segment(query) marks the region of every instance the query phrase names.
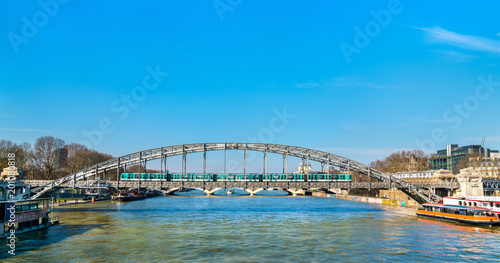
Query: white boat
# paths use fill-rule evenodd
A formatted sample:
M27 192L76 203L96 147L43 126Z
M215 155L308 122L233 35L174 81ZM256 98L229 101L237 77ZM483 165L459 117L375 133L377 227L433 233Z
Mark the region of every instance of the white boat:
M457 222L478 225L500 225L500 220L498 215L491 213L487 208L471 207L456 205L434 204L427 203L421 205L417 211L417 216L422 217L427 217L442 220L452 221Z
M234 191L233 189L229 189L227 192L227 195L232 195Z
M443 197L443 205L457 205L461 206L472 207L485 208L494 213L500 214L500 196L469 196L465 197Z

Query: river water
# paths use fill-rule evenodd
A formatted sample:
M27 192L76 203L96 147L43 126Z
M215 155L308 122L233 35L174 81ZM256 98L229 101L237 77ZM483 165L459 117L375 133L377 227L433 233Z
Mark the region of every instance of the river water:
M265 196L246 197L242 196L221 197L213 196L167 196L126 203L118 203L109 201L67 206L55 209L52 215L60 217L61 224L44 230L18 235L16 242L16 257L8 257L6 248L0 257L9 262L232 262L319 262L334 261L351 262L374 261L420 261L487 262L500 261L500 227L473 227L457 224L417 218L414 210L371 204L317 197Z

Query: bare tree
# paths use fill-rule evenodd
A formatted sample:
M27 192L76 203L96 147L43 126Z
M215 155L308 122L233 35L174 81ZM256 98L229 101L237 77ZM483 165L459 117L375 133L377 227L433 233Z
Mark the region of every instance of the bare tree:
M35 143L33 152L34 160L35 167L39 169L42 173L42 179L47 180L53 180L55 175L54 171L58 168L60 155L59 154L60 149L64 147L65 143L62 139L49 136L45 136L37 139Z
M31 144L26 142L21 144L17 144L7 140L0 140L0 170L8 166L7 158L7 154L11 153L15 153L15 166L21 169L25 173L32 173L33 169L32 154Z
M88 149L86 146L79 144L74 143L66 146L68 153L67 165L70 173L74 173L84 169L88 167L108 160L113 158L111 155L99 152L92 149Z
M128 166L127 169L127 173L157 173L161 172L159 170L151 169L145 169L144 165L140 164L138 164L136 165Z
M85 146L80 144L73 143L66 146L68 153L67 165L69 170L69 173L74 173L83 169L88 165L85 159L86 152L89 149Z
M12 151L15 144L12 141L3 139L1 140L0 141L0 169L1 169L8 167L8 155L9 153L13 153L13 151Z
M478 167L481 165L482 159L482 155L479 153L473 153L467 155L459 161L458 166L457 164L457 169L459 172L461 168L462 169L470 167Z
M26 143L19 144L15 146L17 146L16 157L16 164L21 170L27 174L28 173L32 172L34 168L32 147L30 143L24 142Z
M372 162L370 166L378 170L386 173L409 172L420 171L427 170L432 168L427 157L425 156L424 152L420 150L403 151L404 150L393 153L387 157L383 160L379 160Z

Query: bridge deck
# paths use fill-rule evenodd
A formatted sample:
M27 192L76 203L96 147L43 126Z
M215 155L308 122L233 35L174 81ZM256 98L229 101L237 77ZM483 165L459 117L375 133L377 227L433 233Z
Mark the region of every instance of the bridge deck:
M332 181L308 182L284 181L267 181L263 182L247 181L222 181L218 182L208 181L147 181L137 180L135 181L119 181L121 182L113 181L107 182L108 185L115 188L134 188L139 186L142 188L175 188L180 187L203 188L279 188L318 189L323 188L358 189L376 189L403 188L400 184L385 182L336 182ZM461 186L456 182L428 182L424 183L414 183L411 185L426 189L434 189L438 188L445 189L457 189ZM32 187L36 187L46 185L52 181L38 180L27 180L23 182ZM83 182L77 182L76 187L84 187L87 185ZM73 187L73 184L71 182L61 185L64 187Z
M264 188L305 189L328 189L333 188L348 189L352 189L356 188L361 189L377 189L402 188L402 186L394 183L384 182L330 182L326 181L310 182L280 181L267 181L263 182L247 181L224 181L220 182L204 181L173 181L119 181L119 185L117 181L112 181L109 185L115 188L129 188L133 187L150 188L178 188L176 187L209 189L212 188ZM434 188L456 189L460 188L458 183L422 183L414 186L427 189Z

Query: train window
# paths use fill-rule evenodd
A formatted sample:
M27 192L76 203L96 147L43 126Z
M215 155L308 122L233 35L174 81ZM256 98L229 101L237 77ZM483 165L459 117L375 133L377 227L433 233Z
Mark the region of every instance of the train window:
M477 207L477 202L474 202L474 207Z
M496 203L495 205L498 209L500 207L500 203Z
M458 205L462 205L462 201L460 201L459 200Z

